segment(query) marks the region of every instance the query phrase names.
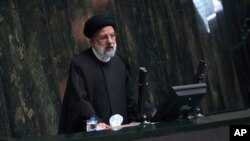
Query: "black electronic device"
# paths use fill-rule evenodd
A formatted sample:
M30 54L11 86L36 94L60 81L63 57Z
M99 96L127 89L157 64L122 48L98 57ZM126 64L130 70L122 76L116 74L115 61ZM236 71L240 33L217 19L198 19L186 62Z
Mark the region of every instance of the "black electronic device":
M206 89L207 87L206 83L195 83L197 84L192 84L176 86L172 86L169 94L160 104L156 109L156 110L152 115L151 122L171 121L179 119L187 119L189 114L194 110L206 93Z

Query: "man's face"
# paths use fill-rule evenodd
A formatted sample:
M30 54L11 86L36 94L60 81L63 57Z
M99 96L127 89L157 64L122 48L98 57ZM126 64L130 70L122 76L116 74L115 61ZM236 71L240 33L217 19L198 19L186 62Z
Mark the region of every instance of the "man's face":
M90 41L95 50L100 54L106 57L113 57L115 55L116 49L116 34L113 27L111 26L105 26L96 32L94 36L90 39Z

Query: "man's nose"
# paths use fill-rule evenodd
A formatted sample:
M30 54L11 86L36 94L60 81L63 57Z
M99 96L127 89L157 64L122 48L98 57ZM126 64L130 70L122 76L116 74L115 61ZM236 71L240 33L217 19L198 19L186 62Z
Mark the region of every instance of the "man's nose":
M112 38L109 34L107 37L107 41L108 43L112 43Z

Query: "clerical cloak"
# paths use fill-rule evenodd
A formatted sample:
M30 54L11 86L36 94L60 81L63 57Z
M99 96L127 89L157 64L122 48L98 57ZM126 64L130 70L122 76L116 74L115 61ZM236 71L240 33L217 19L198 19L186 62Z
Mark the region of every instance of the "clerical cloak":
M136 116L136 99L137 95L133 85L131 81L127 65L120 57L116 55L108 62L102 62L96 58L91 48L83 52L79 55L75 57L71 60L68 81L65 93L62 107L61 111L59 127L59 133L67 133L76 132L84 130L85 126L85 122L91 115L95 115L98 119L98 120L109 124L109 118L115 114L119 114L123 116L124 120L123 124L125 124L132 120L134 120Z

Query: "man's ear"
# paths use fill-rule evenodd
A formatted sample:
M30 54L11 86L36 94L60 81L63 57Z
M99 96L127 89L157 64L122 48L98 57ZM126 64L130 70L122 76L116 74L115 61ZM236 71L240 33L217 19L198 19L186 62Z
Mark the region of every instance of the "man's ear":
M92 46L94 43L94 39L92 38L90 38L89 41Z

